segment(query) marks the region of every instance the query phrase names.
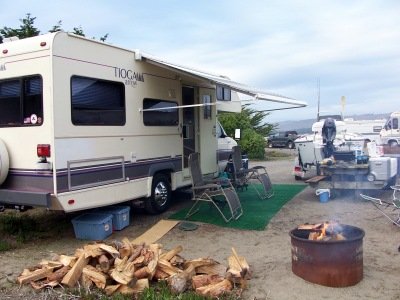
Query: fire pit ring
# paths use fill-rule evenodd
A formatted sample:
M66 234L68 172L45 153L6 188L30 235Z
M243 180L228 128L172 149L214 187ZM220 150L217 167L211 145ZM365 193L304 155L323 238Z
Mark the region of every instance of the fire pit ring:
M318 284L331 287L345 287L354 285L363 279L363 238L365 234L364 230L355 226L340 224L345 240L337 240L323 241L309 240L308 237L310 231L296 228L290 231L291 240L292 266L293 273L307 281Z

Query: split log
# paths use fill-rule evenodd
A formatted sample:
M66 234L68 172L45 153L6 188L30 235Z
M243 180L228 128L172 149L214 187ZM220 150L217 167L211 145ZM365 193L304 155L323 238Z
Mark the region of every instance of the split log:
M223 265L219 263L215 263L215 264L200 266L196 268L196 274L197 274L218 275L224 278L227 270L226 266Z
M244 257L239 256L234 248L232 248L232 254L228 259L229 268L227 272L231 274L235 279L250 279L251 275L250 270L250 268L247 262Z
M184 272L179 272L181 273L177 273L171 276L167 279L168 285L172 293L176 294L180 294L186 291L188 287L189 283L188 285L189 275Z
M137 294L143 292L143 290L149 287L149 283L148 279L141 279L137 281L134 287L130 287L125 285L121 285L117 290L118 293L125 294Z
M175 255L174 257L169 260L172 265L175 266L179 266L183 268L183 266L186 261L183 257L179 255Z
M110 261L106 255L101 255L98 259L98 260L100 267L101 270L106 273L109 271L111 266Z
M153 277L153 279L158 280L163 280L167 279L170 275L161 270L162 269L157 268Z
M82 273L83 268L88 264L89 258L87 258L86 259L84 251L82 253L76 262L71 269L64 277L62 281L62 284L66 285L69 287L74 287L74 286L79 279Z
M167 261L170 261L172 258L183 250L183 247L180 245L173 249L161 255L160 254L160 259L161 258Z
M320 229L323 225L323 223L319 223L317 224L303 224L298 226L298 229L303 230L315 230Z
M100 247L103 245L105 246L105 244L89 244L84 246L85 257L97 257L105 254L105 251Z
M134 261L135 259L139 257L144 247L144 244L140 244L142 245L136 245L138 246L134 247L131 255L128 260L130 262Z
M58 260L65 266L67 266L72 267L75 262L76 262L77 258L76 256L70 256L64 255L60 255Z
M148 266L145 266L139 269L134 272L134 276L138 279L148 278L151 274L150 270L149 270Z
M199 258L197 259L189 260L184 263L184 268L186 268L191 264L196 268L201 267L199 266L210 265L217 264L218 262L212 259L208 258Z
M157 268L171 276L177 273L179 273L183 271L171 265L169 262L159 258Z
M31 281L30 283L32 287L36 290L38 290L49 287L52 288L53 288L60 284L59 281L52 281L48 282L48 281L37 282Z
M109 296L110 296L116 292L121 286L121 284L118 284L114 285L110 285L106 286L105 291L106 295Z
M153 277L157 268L159 258L161 250L161 245L159 244L151 244L149 247L152 252L153 253L152 258L149 262L147 266L149 272L148 277L150 281Z
M58 269L62 267L63 265L62 263L58 261L54 261L42 260L39 264L40 266L54 269Z
M96 286L101 289L104 289L106 285L107 276L103 273L102 272L97 270L95 267L88 265L83 268L82 273L86 275L91 281L93 281Z
M225 293L226 293L230 292L233 288L232 284L229 280L225 279L220 282L197 288L195 291L199 294L205 296L218 297Z
M134 275L135 270L134 265L132 262L128 262L128 257L124 257L121 261L121 259L116 259L114 263L115 267L111 272L110 276L117 282L122 284L125 285L133 286L136 282L136 278Z
M47 278L48 281L50 282L54 281L61 282L64 277L69 271L71 268L68 266L63 266L62 268L49 275Z
M100 244L100 249L104 250L105 251L111 255L111 256L115 258L119 258L120 256L120 254L118 250L117 250L113 247L108 245L102 244Z
M83 273L82 274L79 281L80 281L81 285L86 289L88 290L92 288L94 284L94 283L90 278L89 276Z
M206 286L212 284L218 283L224 280L225 278L218 275L212 275L203 274L199 275L196 275L192 277L192 285L194 290L195 290L200 287Z
M31 281L35 281L46 278L51 274L52 274L52 270L53 269L44 267L45 268L38 269L28 274L22 275L17 278L17 282L22 285L23 284L30 283Z
M121 246L118 250L120 254L120 257L123 258L126 256L128 257L132 254L133 250L133 248L131 243L128 238L124 238L122 241L122 245Z

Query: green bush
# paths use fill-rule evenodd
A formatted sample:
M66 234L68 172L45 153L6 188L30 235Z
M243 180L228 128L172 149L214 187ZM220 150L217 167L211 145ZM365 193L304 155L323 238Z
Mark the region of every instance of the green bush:
M265 157L265 141L263 137L264 136L262 136L251 129L246 129L242 132L242 136L240 142L239 140L239 144L241 147L242 153L246 153L250 159L256 159L263 160Z

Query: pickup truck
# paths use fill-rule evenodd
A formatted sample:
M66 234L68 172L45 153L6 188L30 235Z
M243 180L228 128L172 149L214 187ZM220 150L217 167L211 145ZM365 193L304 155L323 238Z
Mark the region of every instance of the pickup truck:
M298 136L297 132L295 131L286 131L282 132L278 132L267 137L267 147L271 148L274 147L286 147L290 149L294 149L295 145L294 141Z

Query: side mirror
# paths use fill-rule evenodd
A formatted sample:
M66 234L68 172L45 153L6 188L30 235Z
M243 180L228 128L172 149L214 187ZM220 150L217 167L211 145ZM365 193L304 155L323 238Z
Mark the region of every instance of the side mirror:
M235 129L235 132L234 137L236 140L240 140L241 136L241 130L239 129Z

